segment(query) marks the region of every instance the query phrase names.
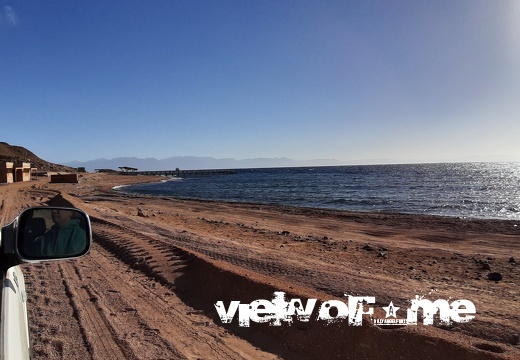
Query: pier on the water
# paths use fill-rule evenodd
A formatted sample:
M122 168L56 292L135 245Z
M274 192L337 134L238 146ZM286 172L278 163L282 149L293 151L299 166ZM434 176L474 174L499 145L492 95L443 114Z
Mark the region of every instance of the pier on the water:
M143 171L138 171L137 169L125 167L120 167L121 171L121 174L128 175L141 175L164 176L175 177L198 176L214 175L233 174L237 172L229 169L217 169L195 170L182 170L178 169L172 170Z

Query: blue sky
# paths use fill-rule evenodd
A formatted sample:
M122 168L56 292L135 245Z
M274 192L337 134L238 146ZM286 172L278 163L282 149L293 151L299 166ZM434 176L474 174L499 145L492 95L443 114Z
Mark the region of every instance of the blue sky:
M0 0L0 141L26 147L48 161L57 162L126 156L163 158L188 155L226 158L287 157L299 160L326 158L370 163L382 159L399 162L490 160L520 160L520 0L399 1L249 0L197 1L154 0L86 1L44 0Z

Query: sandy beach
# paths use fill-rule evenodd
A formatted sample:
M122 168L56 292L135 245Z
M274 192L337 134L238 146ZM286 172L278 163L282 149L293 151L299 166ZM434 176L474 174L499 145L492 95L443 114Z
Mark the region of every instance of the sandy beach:
M90 255L77 260L23 266L26 279L34 359L417 359L520 359L520 225L519 221L473 220L429 216L347 212L265 205L208 202L130 195L112 190L113 186L160 180L155 177L83 174L78 184L50 184L48 179L0 186L2 226L11 221L25 207L41 205L64 205L78 207L91 216L94 243ZM440 326L417 325L401 326L375 326L366 315L362 326L350 326L346 320L330 324L313 316L309 322L295 321L290 325L274 326L264 323L251 323L250 327L240 327L236 316L230 324L223 324L213 304L222 301L227 307L232 300L247 304L258 299L271 300L276 291L284 291L288 298L317 299L318 304L334 299L346 302L349 296L375 296L374 317L387 318L383 309L391 302L401 309L398 317L405 317L409 301L417 295L432 300L470 300L476 307L476 317L469 322ZM501 274L501 281L490 280L489 273Z

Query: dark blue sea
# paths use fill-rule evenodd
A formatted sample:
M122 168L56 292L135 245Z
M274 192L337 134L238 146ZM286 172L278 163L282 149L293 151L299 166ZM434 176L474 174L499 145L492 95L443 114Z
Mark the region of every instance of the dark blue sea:
M424 214L470 218L503 219L520 220L520 163L440 163L433 164L380 165L289 168L237 169L235 174L225 175L196 176L153 183L135 185L119 188L121 192L192 199L287 205L306 207L360 211Z

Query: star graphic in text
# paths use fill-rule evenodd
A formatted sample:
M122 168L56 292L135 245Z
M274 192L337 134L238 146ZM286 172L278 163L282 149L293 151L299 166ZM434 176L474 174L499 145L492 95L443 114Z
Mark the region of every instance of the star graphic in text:
M386 318L391 317L396 317L396 311L400 308L393 305L393 301L392 303L391 301L388 307L383 307L386 313Z

